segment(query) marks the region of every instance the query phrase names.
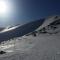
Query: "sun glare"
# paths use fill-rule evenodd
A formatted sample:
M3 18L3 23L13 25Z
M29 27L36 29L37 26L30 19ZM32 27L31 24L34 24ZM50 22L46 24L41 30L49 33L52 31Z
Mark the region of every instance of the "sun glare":
M1 2L0 0L0 14L3 14L7 12L7 6L6 2L2 0Z

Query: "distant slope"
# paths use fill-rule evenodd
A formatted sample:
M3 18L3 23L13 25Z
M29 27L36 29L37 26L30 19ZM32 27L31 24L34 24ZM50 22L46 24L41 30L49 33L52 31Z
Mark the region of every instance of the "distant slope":
M43 24L44 20L45 19L39 19L41 20L37 20L26 24L21 26L18 26L7 29L1 32L0 33L0 42L6 41L13 38L22 36L28 33L32 32L37 29L37 28Z

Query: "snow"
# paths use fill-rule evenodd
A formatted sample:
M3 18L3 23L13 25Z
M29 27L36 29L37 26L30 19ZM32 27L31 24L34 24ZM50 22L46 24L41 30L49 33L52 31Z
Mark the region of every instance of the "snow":
M24 34L24 36L15 38L1 43L0 46L0 50L2 50L6 52L5 54L0 54L0 60L60 60L60 25L58 25L58 29L55 30L59 33L54 34L53 32L53 34L45 33L41 33L37 32L37 36L33 36L31 33L29 36L25 36ZM55 15L54 17L50 18L52 17L48 18L49 19L51 19L48 21L49 23L47 23L47 20L46 21L43 25L45 28L46 23L48 24L47 25L52 22L52 20L51 20L52 18L54 20ZM54 32L54 30L51 31Z
M46 18L43 24L38 28L35 30L37 31L43 28L44 27L45 27L56 20L60 19L60 17L59 15L57 19L54 18L57 16L51 16L53 17Z
M17 40L13 41L15 42L15 47L11 48L13 47L11 47L4 50L8 53L0 55L0 60L55 60L53 59L57 60L60 56L60 39L59 41L60 37L60 34L48 35L50 34L39 34L41 35L37 35L36 37L31 36L33 35L27 36L25 36L17 39L23 39L21 40ZM11 50L12 52L8 52L7 50ZM11 42L10 41L10 43L11 43ZM4 44L4 46L5 46L5 45ZM14 51L12 51L12 50L13 50Z

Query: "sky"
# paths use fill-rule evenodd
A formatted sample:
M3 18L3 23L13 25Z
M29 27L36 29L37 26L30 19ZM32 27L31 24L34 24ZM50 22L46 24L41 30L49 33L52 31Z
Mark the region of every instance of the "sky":
M3 14L0 14L0 27L3 26L5 27L6 26L12 25L11 26L20 24L21 25L25 24L25 23L29 22L40 19L41 18L42 18L53 15L60 15L60 0L5 0L6 3L7 1L7 7L8 5L7 12ZM2 16L1 17L1 15L2 15Z

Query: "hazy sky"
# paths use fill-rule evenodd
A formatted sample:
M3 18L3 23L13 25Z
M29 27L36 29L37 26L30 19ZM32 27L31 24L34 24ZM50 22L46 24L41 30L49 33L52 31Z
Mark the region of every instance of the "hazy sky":
M1 14L0 14L0 26L17 25L17 24L23 24L28 22L42 18L42 17L50 16L50 15L60 15L60 0L8 0L8 4L10 4L9 8L7 10L9 10L9 12L8 13L5 13L5 16L4 17L1 17ZM7 1L7 0L6 0ZM11 10L11 11L10 11Z

